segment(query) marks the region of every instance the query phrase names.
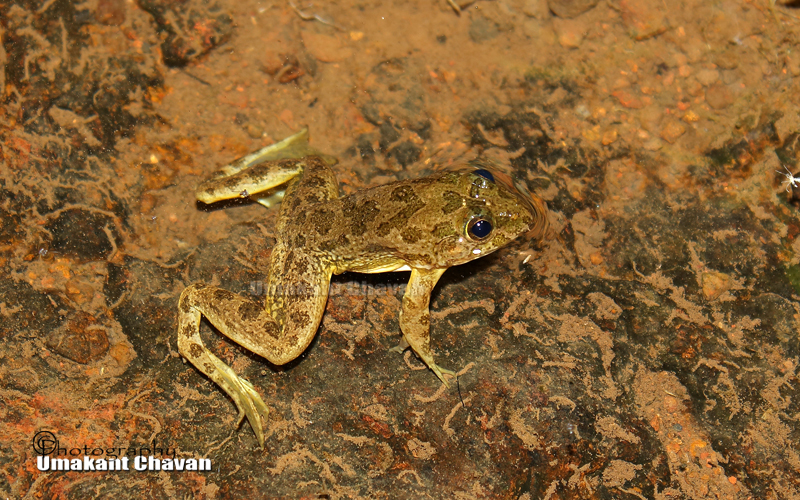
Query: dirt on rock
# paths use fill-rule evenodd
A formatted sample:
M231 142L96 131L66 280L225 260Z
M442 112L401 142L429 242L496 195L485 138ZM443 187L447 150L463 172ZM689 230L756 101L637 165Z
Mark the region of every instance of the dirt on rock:
M161 497L166 498L655 498L800 499L800 183L800 11L795 2L756 0L653 2L641 0L471 0L323 2L108 0L27 2L0 2L0 414L0 496L11 498ZM431 301L432 344L439 363L458 372L457 382L445 388L413 353L389 351L401 340L398 319L407 273L335 276L317 339L299 359L279 368L219 336L207 323L201 329L209 349L255 386L270 408L265 450L220 389L181 358L176 347L177 300L184 287L201 281L244 294L260 294L274 238L276 211L243 200L209 207L195 202L194 188L222 165L306 127L314 148L340 158L335 168L343 193L458 166L470 160L493 161L517 184L547 200L552 235L540 244L524 238L491 256L446 271ZM135 470L137 456L177 459L210 459L211 470ZM129 470L84 470L90 462L129 458ZM69 470L41 470L44 457L70 459Z

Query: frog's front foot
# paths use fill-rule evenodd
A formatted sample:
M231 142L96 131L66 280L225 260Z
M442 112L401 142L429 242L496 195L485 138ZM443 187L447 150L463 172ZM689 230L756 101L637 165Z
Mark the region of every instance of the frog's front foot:
M457 378L456 372L437 365L433 360L432 354L428 351L427 353L421 349L423 352L418 354L422 360L434 373L442 382L445 386L449 388L449 385L443 375L448 375ZM397 346L389 349L390 352L397 352L401 353L411 345L404 336Z
M237 407L239 412L238 426L240 426L245 417L256 434L259 444L263 449L265 438L263 428L263 423L269 412L268 408L250 382L236 375L230 367L217 359L214 364L219 378L215 380L233 400Z

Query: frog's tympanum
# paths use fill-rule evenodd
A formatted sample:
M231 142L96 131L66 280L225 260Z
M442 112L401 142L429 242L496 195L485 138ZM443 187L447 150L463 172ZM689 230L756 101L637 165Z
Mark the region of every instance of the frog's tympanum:
M315 335L325 309L331 276L346 271L368 273L411 271L399 316L403 339L399 348L410 347L443 383L453 372L436 365L430 348L429 303L432 290L445 269L486 256L526 232L539 239L548 228L545 205L538 197L526 198L482 168L437 173L428 177L400 181L340 197L337 180L330 167L336 161L309 148L306 129L294 136L235 161L197 189L197 199L205 204L232 198L249 197L268 206L283 196L276 228L277 241L271 254L263 301L204 284L194 284L185 289L179 300L178 346L180 353L224 390L238 406L241 421L246 416L262 447L264 445L263 421L269 410L255 389L205 347L198 332L202 315L223 335L279 366L289 362L303 353Z

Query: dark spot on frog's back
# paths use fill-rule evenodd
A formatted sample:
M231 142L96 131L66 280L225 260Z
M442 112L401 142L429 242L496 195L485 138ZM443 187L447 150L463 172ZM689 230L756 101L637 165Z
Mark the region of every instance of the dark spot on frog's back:
M341 234L334 238L325 240L319 243L318 244L318 250L319 250L325 253L335 253L336 250L343 248L350 244L349 240L345 234Z
M383 230L387 233L393 227L402 227L408 224L408 220L418 211L425 207L425 202L419 197L411 186L400 186L392 190L390 198L391 204L398 212L388 221L381 224L379 231Z
M254 302L246 301L239 306L237 312L240 319L244 321L249 321L253 320L258 317L262 309L260 305Z
M443 222L435 226L433 231L433 235L438 238L442 238L452 233L453 229L452 223L448 221L449 222Z
M410 227L406 227L401 230L401 236L404 242L413 244L420 240L423 235L422 231L415 228Z
M442 194L445 204L442 208L443 213L448 215L454 212L462 206L463 202L462 196L455 192L451 191L446 191Z
M313 225L318 234L325 236L331 231L335 222L335 214L333 211L324 209L315 212L312 217Z
M342 209L344 218L349 222L351 234L355 236L361 236L367 231L370 222L376 218L380 211L377 202L373 200L368 200L358 203L349 198L344 201Z
M391 199L393 201L407 202L417 197L414 190L411 186L403 185L396 188L392 190Z

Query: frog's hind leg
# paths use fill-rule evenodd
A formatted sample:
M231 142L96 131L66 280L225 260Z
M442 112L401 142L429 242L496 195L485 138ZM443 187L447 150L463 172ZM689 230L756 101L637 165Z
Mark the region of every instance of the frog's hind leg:
M286 189L286 198L291 200L282 205L280 218L285 220L308 215L309 208L339 197L338 182L331 168L324 158L317 156L310 156L303 159L303 170L300 178ZM317 227L312 225L305 229L316 232Z
M239 410L240 420L246 417L253 429L261 447L264 443L263 419L268 415L267 406L249 382L236 375L233 370L205 347L199 334L199 326L202 315L221 333L243 347L280 366L296 358L308 347L318 328L327 299L330 273L324 270L316 259L297 252L284 252L280 246L273 250L272 275L279 277L277 281L267 281L265 304L220 288L201 284L191 285L182 293L179 302L178 349L195 367L219 385L233 400ZM287 285L283 284L280 277L292 276Z
M308 142L308 128L281 141L244 156L225 166L213 174L211 178L200 185L196 192L196 198L200 201L208 204L228 199L248 197L268 207L282 200L284 192L283 185L300 174L304 166L300 159L307 156L319 156L328 165L336 164L336 160L312 148Z
M179 300L178 351L199 370L221 387L233 400L239 411L239 425L246 416L262 448L264 443L264 434L262 422L268 416L268 408L254 388L247 380L237 376L233 370L204 346L199 334L199 328L202 315L215 306L208 300L212 295L220 296L230 294L231 292L201 284L194 284L184 290Z
M248 168L227 176L212 178L200 184L196 191L196 200L209 204L228 199L243 198L268 198L279 202L283 195L284 189L279 189L302 172L303 164L300 160L287 159L272 162L256 164Z

